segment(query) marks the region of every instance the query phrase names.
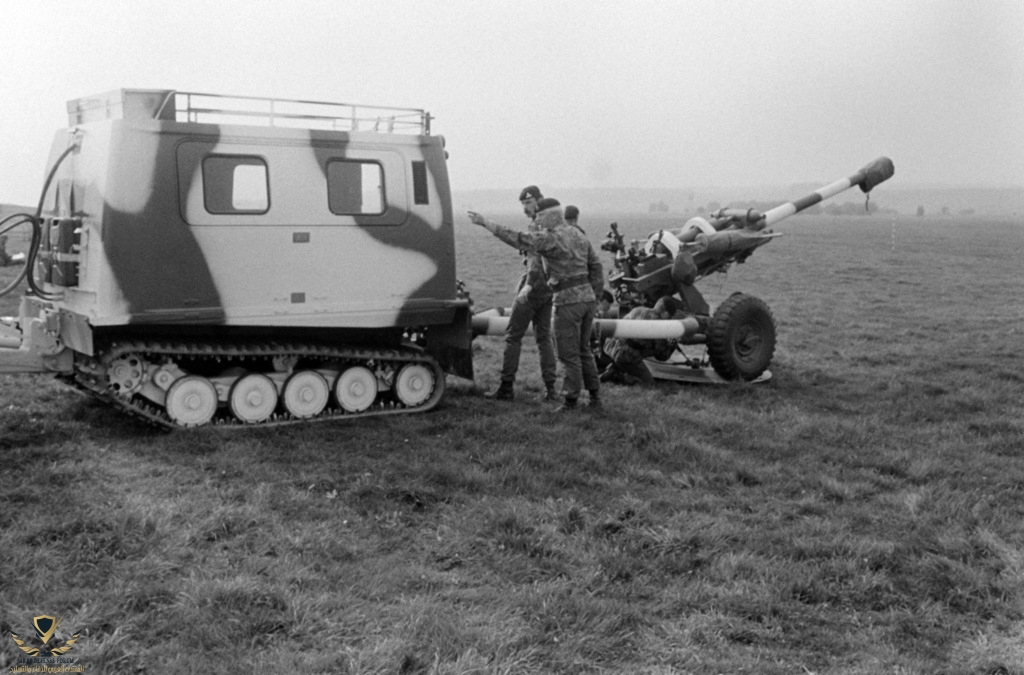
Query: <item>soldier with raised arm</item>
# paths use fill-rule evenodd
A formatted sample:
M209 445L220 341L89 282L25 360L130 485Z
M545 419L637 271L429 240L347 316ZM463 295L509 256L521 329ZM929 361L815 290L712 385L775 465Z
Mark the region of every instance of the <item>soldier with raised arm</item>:
M535 221L539 228L536 232L517 231L489 220L475 212L469 211L470 221L485 228L510 246L540 255L549 285L553 291L555 341L558 357L564 368L563 392L564 400L558 411L568 411L576 408L583 387L589 390L591 407L600 407L600 380L589 343L596 309L596 299L603 288L603 268L591 244L582 231L565 223L560 202L551 198L545 198L538 201Z
M486 396L499 400L512 400L514 396L514 384L520 360L522 341L531 323L534 327L534 334L538 349L542 377L546 390L545 400L553 401L558 399L556 387L557 370L555 353L551 336L551 324L553 312L552 291L548 285L541 260L537 254L523 251L526 269L518 284L516 296L513 301L509 320L505 335L505 342L499 388ZM538 186L530 185L521 191L519 198L525 214L531 220L530 231L537 231L535 220L538 200L543 198Z

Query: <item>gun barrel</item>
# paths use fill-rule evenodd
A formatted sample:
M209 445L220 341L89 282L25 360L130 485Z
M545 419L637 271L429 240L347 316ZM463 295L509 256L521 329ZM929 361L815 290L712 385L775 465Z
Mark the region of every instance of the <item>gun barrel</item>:
M699 324L696 318L688 317L683 319L651 320L601 319L594 320L593 330L602 337L615 337L627 339L677 339L699 332ZM472 332L474 336L483 335L497 336L505 333L510 317L500 315L496 312L482 312L472 316ZM532 333L532 325L528 332Z
M854 186L859 186L864 193L869 193L871 189L894 175L894 163L887 157L880 157L862 168L856 173L846 178L838 180L815 191L797 200L773 208L765 213L764 227L769 227L782 220L809 207L844 191Z
M692 316L681 319L649 320L606 319L598 319L594 321L593 329L599 336L607 338L615 337L626 339L678 339L698 333L700 329L698 320Z

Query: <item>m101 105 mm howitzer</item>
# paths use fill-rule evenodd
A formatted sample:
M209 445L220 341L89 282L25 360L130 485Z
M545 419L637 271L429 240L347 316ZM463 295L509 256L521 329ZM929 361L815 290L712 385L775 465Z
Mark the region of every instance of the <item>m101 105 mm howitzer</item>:
M601 248L615 254L609 281L622 314L632 306L653 306L660 297L675 297L681 306L676 316L684 320L685 326L676 339L678 347L669 363L648 359L647 364L655 378L706 381L756 380L770 377L768 367L774 354L776 331L774 319L769 308L761 299L739 292L732 294L713 312L695 284L712 273L726 271L732 264L744 262L759 248L781 235L770 229L786 218L855 186L867 195L875 187L895 175L893 161L881 156L847 178L837 180L799 199L785 203L764 212L752 209L723 208L711 213L708 218L691 218L679 230L663 229L650 235L644 243L634 242L627 247L614 222ZM689 345L706 345L705 352L690 357L684 348Z
M857 185L865 194L895 174L892 160L882 156L852 175L829 184L801 198L763 212L752 209L722 208L705 217L691 218L678 229L661 229L642 241L627 243L614 222L600 248L615 255L608 279L618 306L618 316L624 316L631 308L639 306L653 307L659 299L668 296L677 300L675 317L667 320L638 320L596 319L593 329L600 338L671 341L676 346L669 360L646 359L646 365L656 378L683 381L716 382L765 380L770 377L769 365L774 354L776 331L773 315L764 301L744 293L733 293L713 312L695 284L713 272L724 272L734 263L744 262L755 250L781 235L770 228L788 217ZM502 335L508 324L507 310L491 309L476 313L472 320L474 335Z

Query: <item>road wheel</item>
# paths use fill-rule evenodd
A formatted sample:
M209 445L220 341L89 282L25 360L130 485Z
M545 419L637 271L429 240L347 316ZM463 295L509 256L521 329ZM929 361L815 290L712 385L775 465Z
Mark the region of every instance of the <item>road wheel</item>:
M295 417L301 419L314 417L323 411L328 402L330 394L330 387L324 377L314 370L302 370L294 373L286 380L281 397L281 401L288 412Z
M371 407L378 395L378 383L373 371L363 366L353 366L340 373L334 386L334 395L339 406L344 410L351 413L363 412Z
M418 363L411 363L402 367L396 378L394 387L395 393L399 400L407 406L412 407L418 406L427 400L433 392L437 380L430 368Z
M768 368L774 353L776 334L774 319L766 303L758 298L735 292L718 307L711 319L707 333L707 345L710 362L714 369L723 379L751 381L759 377Z
M218 402L217 392L213 384L205 378L193 375L187 375L176 380L169 388L166 397L165 408L168 415L178 426L189 427L201 426L210 422L216 413Z
M228 398L229 407L236 418L245 423L256 423L264 421L270 418L276 408L278 401L278 392L272 380L263 374L253 373L240 378L232 384Z

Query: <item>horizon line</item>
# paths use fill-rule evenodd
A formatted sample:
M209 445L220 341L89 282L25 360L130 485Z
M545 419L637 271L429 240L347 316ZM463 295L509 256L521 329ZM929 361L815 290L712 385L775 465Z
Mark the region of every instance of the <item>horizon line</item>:
M820 182L814 181L791 181L788 182L730 183L671 186L630 186L626 185L608 186L580 186L554 185L548 189L575 190L676 190L736 188L741 187L774 187L781 186L786 187L812 185L828 185L827 181ZM1007 183L992 184L978 183L962 184L948 183L916 182L885 185L889 189L983 189L1024 190L1024 183L1017 184ZM477 187L473 188L452 188L452 192L504 190L519 191L522 186L506 186Z

